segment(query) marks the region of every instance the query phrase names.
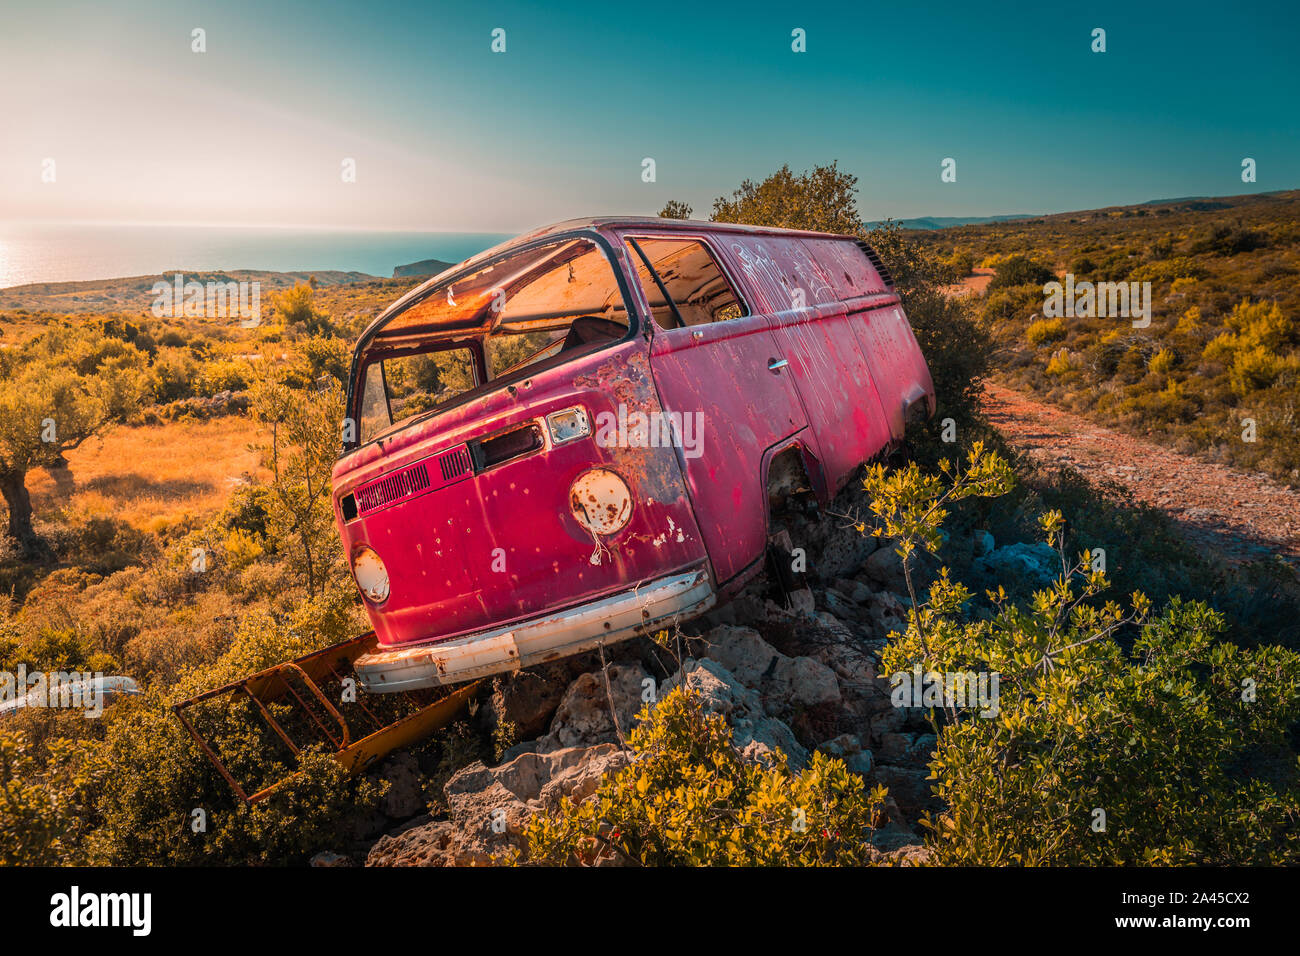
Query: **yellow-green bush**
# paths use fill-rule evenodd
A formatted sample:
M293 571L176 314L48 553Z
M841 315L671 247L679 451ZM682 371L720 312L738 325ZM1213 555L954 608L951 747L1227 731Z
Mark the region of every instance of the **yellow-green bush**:
M1234 306L1225 323L1237 333L1237 345L1249 348L1260 346L1272 350L1281 349L1294 343L1297 337L1297 326L1293 319L1283 314L1277 303L1253 302L1248 298Z
M744 760L732 743L730 729L720 716L706 713L697 693L678 687L642 712L630 739L634 762L602 780L593 798L577 805L565 798L556 812L532 816L526 831L527 849L515 862L587 865L604 858L644 865L714 866L719 865L862 865L874 858L870 837L884 822L885 789L867 790L861 777L848 771L842 761L815 752L806 770L791 773L782 755L766 766Z
M210 395L225 391L239 391L247 388L254 377L253 370L249 362L235 359L223 359L208 362L202 366L198 379L198 385L203 394Z
M1148 364L1148 369L1152 372L1158 375L1165 375L1169 373L1176 363L1176 356L1174 352L1166 348L1161 348L1150 360Z
M55 865L81 862L80 844L92 820L92 796L110 769L94 742L60 738L52 740L43 755L25 732L0 728L0 865Z
M1081 367L1081 362L1069 349L1063 348L1053 354L1046 365L1046 374L1054 376L1063 376L1071 372L1078 371Z
M1300 370L1300 361L1294 356L1280 357L1261 344L1241 349L1235 353L1229 377L1233 391L1239 395L1244 395L1271 386L1284 372Z
M1023 606L1010 602L1002 589L988 592L989 609L972 610L973 594L942 569L923 602L914 601L906 632L883 650L881 672L978 673L1000 677L996 709L942 708L943 719L931 711L939 742L931 769L945 812L927 820L930 847L940 863L966 865L1294 864L1300 861L1300 769L1287 740L1288 726L1300 716L1300 654L1271 644L1248 649L1217 641L1225 626L1221 615L1203 604L1172 599L1163 613L1153 614L1148 599L1135 592L1126 609L1100 598L1109 585L1087 550L1070 560L1061 513L1047 512L1040 521L1048 543L1060 555L1062 575ZM954 493L999 494L1004 485L979 486L960 474L945 484L912 472L886 476L878 470L867 474L873 513L885 516L902 552L920 547L933 553L940 542L935 515ZM967 474L998 470L978 448ZM1128 633L1131 651L1116 638Z
M1025 335L1029 344L1036 346L1047 344L1064 339L1067 333L1064 321L1058 317L1050 319L1042 319L1032 322L1026 330Z

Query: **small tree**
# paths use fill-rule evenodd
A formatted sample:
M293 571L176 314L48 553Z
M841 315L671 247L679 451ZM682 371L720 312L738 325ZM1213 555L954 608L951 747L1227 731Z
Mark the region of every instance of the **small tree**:
M343 393L335 381L317 390L299 390L271 380L261 380L251 388L251 409L256 418L270 426L270 444L264 448L267 464L273 474L268 532L286 551L312 597L318 595L327 584L342 577L341 546L333 526L333 514L329 496L332 469L340 443L338 426L344 403Z
M796 176L787 164L761 182L744 181L731 197L720 197L714 201L711 219L715 221L800 229L846 234L858 232L862 225L856 202L857 176L839 170L833 161L829 166L819 166Z
M1018 255L1009 257L998 265L988 287L990 290L1028 285L1041 286L1052 281L1056 278L1054 273L1050 267L1027 256Z
M66 468L65 454L111 423L124 417L139 401L148 386L144 372L147 356L133 346L90 329L55 327L17 350L0 352L0 490L9 509L8 534L17 542L26 558L40 557L46 547L32 527L33 510L26 484L27 473L34 468Z
M694 209L687 203L675 200L670 200L659 213L659 217L664 218L685 220L690 218Z
M277 293L274 298L275 309L289 327L301 327L310 335L331 334L332 328L328 314L318 309L315 304L314 295L315 288L313 275L312 283L298 282L291 288Z

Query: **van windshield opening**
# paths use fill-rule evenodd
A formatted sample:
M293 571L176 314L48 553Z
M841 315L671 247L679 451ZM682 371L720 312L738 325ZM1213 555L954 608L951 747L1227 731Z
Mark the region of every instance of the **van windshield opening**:
M629 311L614 269L604 249L588 238L567 238L529 248L496 260L467 275L427 288L376 330L357 357L358 380L351 382L351 405L362 444L480 394L501 388L513 381L624 339L630 331Z

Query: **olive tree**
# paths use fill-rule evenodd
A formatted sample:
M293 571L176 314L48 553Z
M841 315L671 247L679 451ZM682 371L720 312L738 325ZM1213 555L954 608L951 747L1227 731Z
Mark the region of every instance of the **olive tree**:
M132 345L90 329L58 326L30 341L21 348L0 353L0 489L9 511L7 530L27 558L39 557L46 547L33 528L33 510L25 479L33 468L66 468L65 454L114 421L121 420L140 400L146 387L144 368L148 357Z

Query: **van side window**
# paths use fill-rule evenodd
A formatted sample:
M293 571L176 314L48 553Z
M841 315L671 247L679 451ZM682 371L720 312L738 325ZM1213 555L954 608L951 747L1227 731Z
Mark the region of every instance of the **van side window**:
M630 260L636 265L639 279L657 325L664 329L704 324L732 319L748 314L748 310L731 286L717 261L705 244L698 240L654 237L634 237L635 246L629 241ZM638 246L655 271L651 272L637 250ZM671 302L666 300L660 284L667 292Z
M360 441L364 443L397 424L448 402L478 385L472 354L468 348L452 348L391 357L367 366L360 404Z

